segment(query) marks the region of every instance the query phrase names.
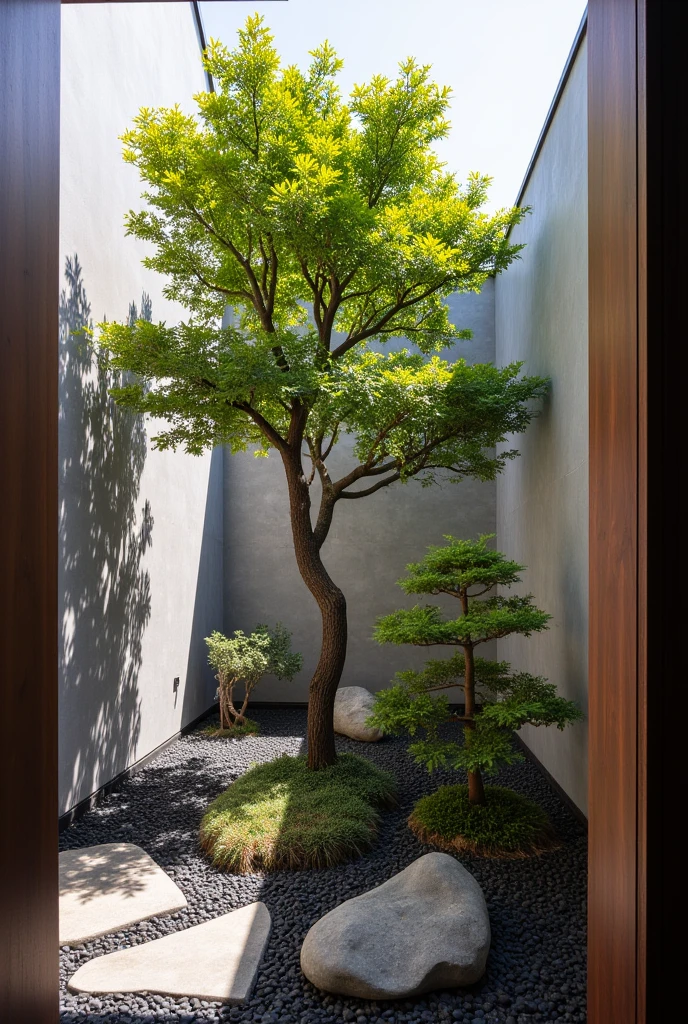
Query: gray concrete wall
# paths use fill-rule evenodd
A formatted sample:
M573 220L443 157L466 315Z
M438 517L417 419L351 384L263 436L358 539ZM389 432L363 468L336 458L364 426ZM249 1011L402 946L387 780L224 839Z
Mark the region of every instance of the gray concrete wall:
M323 559L331 575L347 597L349 621L348 653L342 685L363 685L373 690L388 686L396 670L420 666L428 656L426 651L377 645L370 637L376 617L416 602L395 586L407 563L423 556L427 544L441 543L444 533L467 538L495 530L495 484L467 480L423 489L418 482L397 483L369 497L337 504L332 529L323 549ZM258 623L281 621L293 632L293 646L304 654L303 672L291 683L266 678L255 692L255 700L306 701L308 682L317 661L320 642L320 616L316 605L300 578L293 553L286 486L280 460L274 451L267 459L256 459L249 453L225 456L224 594L226 630L251 629ZM459 343L450 352L474 362L494 361L494 282L489 280L480 294L455 295L449 300L454 324L474 331L473 340ZM331 462L331 474L338 476L353 464L346 440L339 444ZM314 514L319 502L319 486L314 482L312 499ZM447 609L458 614L451 599L446 599Z
M528 566L521 589L534 593L538 605L554 615L548 632L529 638L514 638L498 643L499 655L520 669L546 676L557 683L561 693L587 707L588 507L587 208L587 125L586 46L583 42L524 194L523 204L532 206L532 212L512 234L513 241L527 243L521 259L497 279L495 292L496 360L501 365L513 360L525 360L525 372L551 376L552 387L543 412L519 441L522 457L510 464L497 483L497 527L499 548ZM585 721L561 733L553 728L523 728L523 739L582 811L587 808L587 727Z
M143 291L149 295L153 318L175 322L182 310L162 296L163 278L142 268L143 244L124 235L123 216L130 207L138 208L141 188L136 170L122 161L119 137L141 106L180 103L205 86L190 4L142 4L64 6L62 10L61 250L65 271L60 302L60 520L59 524L60 680L60 812L64 812L175 733L212 703L216 686L206 662L205 635L222 625L222 451L199 458L151 450L155 424L115 409L106 392L111 379L78 329L90 321L127 318L132 301L141 314ZM180 677L179 693L173 693L173 678Z

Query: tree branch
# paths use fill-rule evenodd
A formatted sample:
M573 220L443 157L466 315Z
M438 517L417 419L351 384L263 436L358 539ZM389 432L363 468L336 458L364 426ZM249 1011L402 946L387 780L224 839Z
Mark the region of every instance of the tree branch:
M400 478L401 472L396 472L391 475L379 481L370 487L359 491L342 491L338 494L338 498L354 499L359 498L373 494L378 490L394 482Z
M242 411L253 420L267 439L282 453L288 453L290 449L289 443L279 433L261 414L246 402L234 402L227 403Z
M451 279L447 277L441 281L427 289L422 293L411 298L398 301L388 312L381 316L375 324L347 337L332 353L332 359L338 359L358 343L381 332L384 327L400 312L420 302L444 286ZM420 285L414 285L403 294L407 294Z

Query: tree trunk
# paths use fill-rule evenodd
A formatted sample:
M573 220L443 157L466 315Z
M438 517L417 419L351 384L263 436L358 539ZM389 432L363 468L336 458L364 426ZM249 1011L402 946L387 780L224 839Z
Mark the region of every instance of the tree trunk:
M300 574L319 607L322 619L322 643L319 661L309 687L308 724L308 766L313 769L319 769L335 763L336 758L333 722L334 700L345 662L347 641L346 601L343 594L330 578L321 560L319 546L315 538L310 516L310 494L299 459L282 454L289 488L291 522L295 554Z
M470 748L472 732L474 728L475 706L475 682L474 653L473 646L464 646L465 668L464 683L465 717L471 720L465 723L465 744ZM485 793L481 770L468 771L468 793L470 805L481 805L485 803ZM468 602L466 598L465 614Z

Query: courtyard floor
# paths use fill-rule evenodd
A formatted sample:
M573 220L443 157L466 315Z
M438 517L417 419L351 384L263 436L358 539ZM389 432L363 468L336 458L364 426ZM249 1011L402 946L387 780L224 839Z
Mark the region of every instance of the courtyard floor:
M537 858L503 861L461 855L461 861L482 886L491 918L492 944L483 981L471 989L439 992L406 1002L372 1002L326 995L307 982L299 968L299 949L310 926L333 907L382 883L432 848L417 842L405 822L417 798L446 783L461 781L457 773L440 771L429 775L409 758L406 739L385 738L381 743L363 744L338 737L338 749L365 756L397 777L400 802L398 809L384 812L376 845L365 857L330 869L242 876L218 872L198 849L198 826L208 803L253 763L305 751L306 712L300 709L250 711L261 726L261 735L237 740L211 740L198 729L166 749L60 836L60 850L116 842L137 843L166 871L186 896L188 907L168 917L153 918L122 931L60 950L60 1024L137 1024L241 1021L247 1024L299 1024L459 1022L463 1024L585 1022L586 989L586 834L583 826L557 796L534 764L527 762L505 769L491 781L511 787L544 806L562 842L561 848ZM70 976L89 959L207 921L257 900L265 902L272 916L272 930L251 1000L239 1007L153 995L74 996L65 989Z

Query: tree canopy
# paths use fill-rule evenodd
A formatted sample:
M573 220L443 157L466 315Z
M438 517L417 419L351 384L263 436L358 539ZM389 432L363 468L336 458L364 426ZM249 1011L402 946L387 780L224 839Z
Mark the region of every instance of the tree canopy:
M213 40L204 61L217 84L217 92L196 94L197 113L188 115L179 108L142 109L124 138L125 158L137 167L145 184L146 209L127 215L127 232L153 244L146 265L166 275L165 295L182 302L192 316L183 324L102 325L101 337L116 365L136 373L136 379L114 392L118 402L168 421L155 440L159 447L182 447L194 454L221 442L234 450L302 449L332 502L369 493L394 481L419 475L430 483L438 470L490 480L515 451L493 452L496 443L525 428L533 412L528 402L547 387L543 378L520 376L520 363L500 368L441 359L438 352L471 334L450 323L446 299L453 291L479 290L489 275L506 268L521 248L508 242L508 229L525 215L521 209L482 213L490 178L474 174L463 188L436 158L431 144L446 134L450 90L432 82L429 67L407 59L394 80L377 75L343 101L335 79L343 64L327 42L314 51L308 71L281 66L271 35L259 16L248 19L234 51ZM356 465L339 481L330 481L325 460L343 430L354 434ZM408 339L414 350L380 353L369 346L394 336ZM231 326L220 327L227 306L233 311Z

